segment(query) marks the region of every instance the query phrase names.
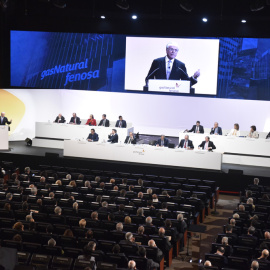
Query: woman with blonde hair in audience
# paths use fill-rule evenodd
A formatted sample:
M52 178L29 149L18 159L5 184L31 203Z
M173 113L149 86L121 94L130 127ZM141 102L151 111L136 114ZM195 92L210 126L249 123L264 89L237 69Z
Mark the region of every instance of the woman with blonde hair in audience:
M124 220L124 224L131 224L132 222L131 217L130 216L126 216Z
M61 186L62 185L62 181L60 180L58 180L54 183L57 184L59 186Z
M73 180L69 182L69 186L76 187L76 182Z
M66 229L63 235L63 236L70 237L74 237L74 235L71 229Z
M22 222L17 222L13 225L13 229L19 231L24 231L24 226Z
M256 210L255 209L255 205L253 203L253 198L248 198L246 203L252 205L252 211Z

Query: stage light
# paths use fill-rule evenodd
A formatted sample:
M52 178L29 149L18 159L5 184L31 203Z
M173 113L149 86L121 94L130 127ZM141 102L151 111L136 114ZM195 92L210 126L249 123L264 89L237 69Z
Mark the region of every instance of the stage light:
M116 0L115 2L116 6L120 8L120 9L127 10L129 9L129 2L128 4L127 0Z
M179 4L182 9L188 12L191 12L193 10L194 4L194 0L179 0Z
M101 19L105 19L106 17L103 15L100 16Z
M26 138L25 141L27 146L32 146L32 140L30 138Z
M203 18L202 20L203 22L207 22L209 20L207 18Z
M66 8L66 0L53 0L52 3L55 7L63 9L64 8Z
M243 23L246 23L246 20L244 19L240 21Z
M132 15L132 19L135 20L137 19L137 15Z
M265 5L265 0L251 0L250 3L250 10L253 11L259 11L263 9L264 9Z

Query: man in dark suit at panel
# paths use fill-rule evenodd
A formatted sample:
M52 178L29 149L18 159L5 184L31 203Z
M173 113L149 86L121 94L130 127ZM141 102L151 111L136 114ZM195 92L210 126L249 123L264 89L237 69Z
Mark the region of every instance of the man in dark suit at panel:
M95 129L91 129L91 133L89 135L87 139L87 141L91 142L95 142L99 140L99 137L97 133L95 133Z
M161 138L157 140L156 146L164 147L168 147L169 141L166 137L165 139L165 135L161 135Z
M113 143L118 143L118 137L117 130L116 129L112 129L112 133L109 135L108 136L109 140L107 141Z
M57 123L65 123L66 121L64 117L63 118L62 114L59 114L56 118L54 122Z
M216 122L215 121L214 126L215 127L211 128L210 134L221 135L222 135L222 128L218 126L218 123Z
M126 128L127 127L125 119L124 121L122 116L119 116L119 120L117 120L115 127L122 128Z
M195 126L194 124L193 127L189 130L185 130L185 132L201 133L203 134L204 132L204 128L201 124L200 126L200 121L197 121Z
M191 86L197 83L197 79L200 75L200 70L196 71L192 77L189 77L184 63L176 59L177 54L179 50L178 44L176 43L171 42L166 45L166 56L164 57L158 58L153 61L147 76L145 80L146 80L146 84L148 84L148 80L151 79L175 80L186 80L190 81Z
M210 141L210 138L211 137L207 136L205 137L205 141L204 141L199 145L199 149L200 148L204 150L209 150L216 149L216 147L212 141Z
M8 125L12 123L12 118L9 122L6 116L5 118L5 112L1 112L0 123L0 125L4 125L8 124Z
M129 136L127 136L124 143L127 144L136 144L136 139L131 131L129 134Z
M109 127L110 125L110 123L108 119L106 119L106 114L103 114L102 116L102 120L100 121L99 126Z
M190 149L194 149L193 143L190 139L189 141L189 135L185 135L185 139L182 139L179 144L178 148Z
M81 118L77 117L76 113L73 113L73 115L70 120L69 124L78 125L82 124L81 123L80 119Z

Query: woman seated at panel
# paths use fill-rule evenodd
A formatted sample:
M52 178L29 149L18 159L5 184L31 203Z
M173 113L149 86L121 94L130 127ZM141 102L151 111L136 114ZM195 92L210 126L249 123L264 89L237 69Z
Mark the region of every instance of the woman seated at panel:
M86 125L92 126L96 126L96 120L95 120L93 115L91 114L90 113L90 118L87 120Z
M257 131L256 132L256 127L257 126L253 125L252 124L251 129L248 135L247 136L247 137L252 138L259 138L259 135Z
M239 137L240 136L239 125L238 123L235 123L234 126L233 130L232 128L231 130L228 134L228 136L235 136Z

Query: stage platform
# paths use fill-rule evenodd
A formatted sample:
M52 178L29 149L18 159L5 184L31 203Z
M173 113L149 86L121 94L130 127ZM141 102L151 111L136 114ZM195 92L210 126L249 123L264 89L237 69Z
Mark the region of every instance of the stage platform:
M120 162L101 160L89 159L81 158L63 157L63 150L59 149L42 148L38 147L27 146L25 142L20 141L18 142L10 142L10 151L0 151L0 161L11 161L23 171L23 167L30 166L37 169L39 165L61 166L65 167L82 168L94 170L115 171L160 175L182 177L216 180L222 191L239 192L243 186L252 181L253 177L261 177L262 181L264 179L269 180L270 169L250 166L233 166L223 165L221 171L216 171L178 167L166 166ZM50 156L45 156L47 152ZM55 153L58 157L52 155ZM234 171L228 171L232 169Z

